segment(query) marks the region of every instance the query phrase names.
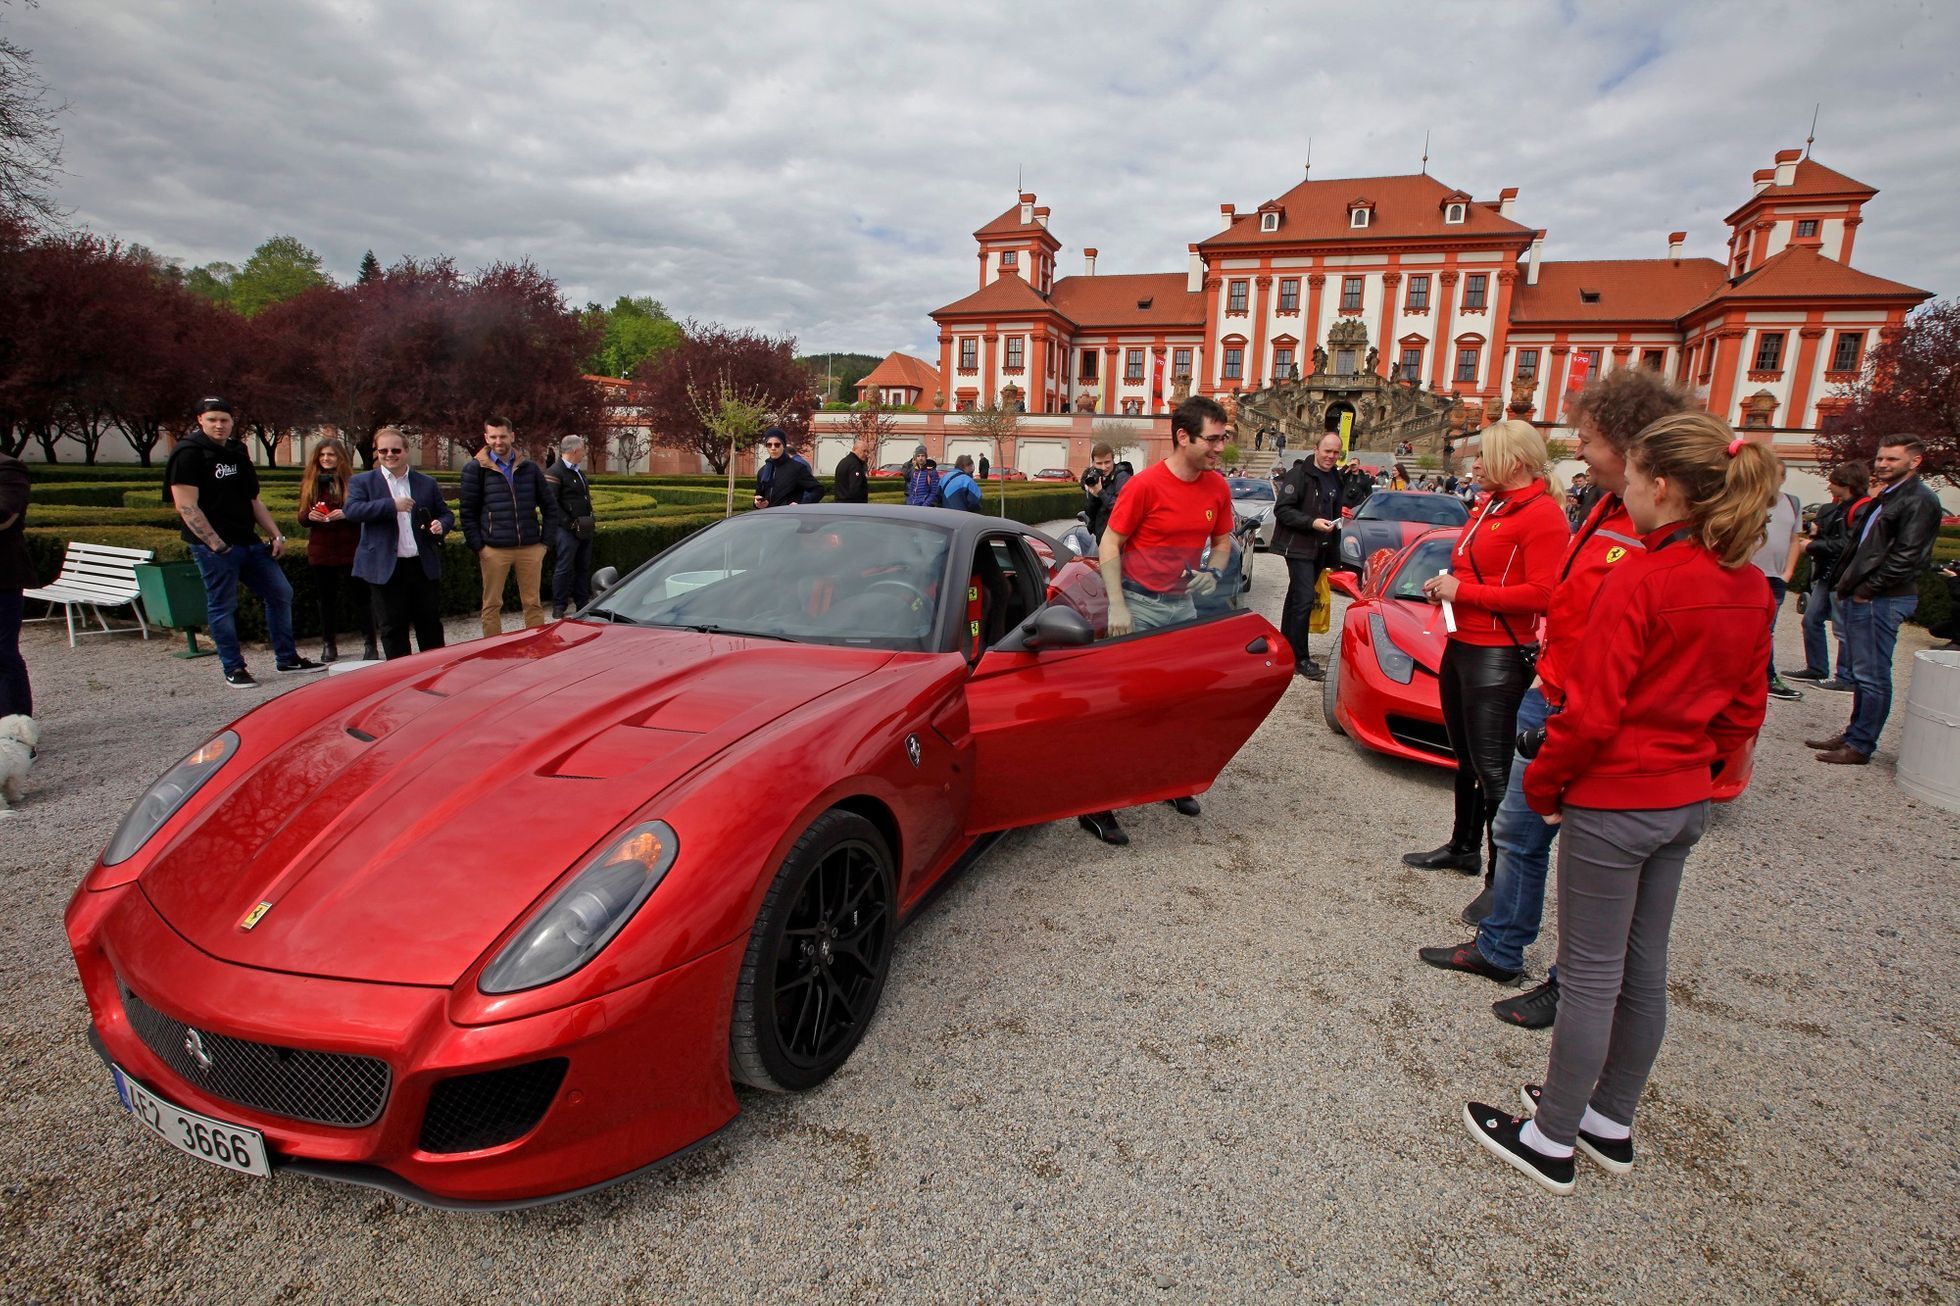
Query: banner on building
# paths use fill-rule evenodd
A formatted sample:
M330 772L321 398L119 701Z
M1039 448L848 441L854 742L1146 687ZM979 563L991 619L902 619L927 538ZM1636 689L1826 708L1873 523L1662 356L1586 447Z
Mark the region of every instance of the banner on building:
M1591 357L1583 351L1575 351L1569 356L1566 390L1569 395L1583 389L1589 379L1591 370Z
M1342 458L1344 462L1349 454L1352 439L1354 420L1354 414L1350 411L1341 413L1339 430L1341 439Z

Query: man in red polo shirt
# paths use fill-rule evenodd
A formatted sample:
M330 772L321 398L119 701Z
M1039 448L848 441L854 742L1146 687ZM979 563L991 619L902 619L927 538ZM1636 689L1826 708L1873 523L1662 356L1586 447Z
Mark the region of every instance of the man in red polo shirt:
M1194 599L1210 594L1230 557L1234 519L1229 485L1219 472L1220 452L1227 437L1227 413L1215 400L1193 396L1178 407L1171 416L1171 451L1166 458L1134 475L1125 486L1100 540L1100 565L1109 600L1108 635L1114 639L1196 619ZM1111 811L1079 817L1080 824L1108 844L1125 845L1129 840ZM1201 811L1196 797L1168 800L1181 814L1196 817ZM1210 567L1202 567L1206 546L1211 548Z

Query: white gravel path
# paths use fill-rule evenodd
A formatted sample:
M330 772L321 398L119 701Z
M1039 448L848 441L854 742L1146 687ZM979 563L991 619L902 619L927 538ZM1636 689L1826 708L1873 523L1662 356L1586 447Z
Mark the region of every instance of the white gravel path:
M1497 986L1420 967L1413 949L1466 936L1455 920L1472 882L1398 866L1400 851L1433 845L1447 827L1447 774L1361 753L1321 725L1317 686L1299 681L1209 795L1198 823L1159 807L1128 815L1135 846L1109 850L1062 823L1017 834L906 931L878 1023L842 1074L801 1099L743 1094L744 1115L708 1147L657 1176L542 1211L494 1216L436 1213L370 1191L297 1179L243 1180L168 1151L125 1119L94 1053L60 922L66 899L130 801L168 764L258 698L222 686L214 660L176 662L167 643L96 639L74 653L45 625L26 638L47 740L21 813L0 823L0 867L12 908L0 958L9 1000L0 1019L0 1293L7 1300L611 1301L716 1299L1289 1298L1336 1301L1942 1301L1960 1294L1954 1235L1960 1006L1954 968L1960 818L1906 799L1891 781L1901 712L1869 769L1822 768L1796 742L1839 725L1849 700L1813 690L1801 704L1772 703L1751 793L1718 815L1692 863L1674 938L1673 1023L1639 1123L1640 1168L1618 1180L1583 1163L1574 1195L1552 1199L1486 1158L1457 1117L1465 1096L1505 1103L1543 1071L1547 1035L1500 1027L1487 1012ZM1276 616L1284 569L1262 558L1254 601ZM1796 615L1786 604L1779 640L1796 657ZM1925 632L1907 628L1902 669Z

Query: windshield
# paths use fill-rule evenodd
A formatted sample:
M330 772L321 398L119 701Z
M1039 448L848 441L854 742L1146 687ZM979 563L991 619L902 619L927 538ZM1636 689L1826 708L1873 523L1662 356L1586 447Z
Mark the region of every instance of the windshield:
M818 643L918 651L927 649L936 628L937 601L943 584L950 537L944 529L920 523L840 515L794 513L777 510L736 517L694 535L604 595L584 615L588 618Z
M1449 496L1423 492L1403 493L1378 493L1370 496L1354 515L1357 520L1387 520L1416 522L1443 526L1464 524L1469 516L1462 502Z
M1231 496L1236 499L1246 499L1272 501L1275 497L1274 490L1270 482L1251 478L1228 478Z
M1454 540L1447 536L1422 542L1412 551L1388 591L1388 598L1426 601L1421 588L1424 582L1449 569Z

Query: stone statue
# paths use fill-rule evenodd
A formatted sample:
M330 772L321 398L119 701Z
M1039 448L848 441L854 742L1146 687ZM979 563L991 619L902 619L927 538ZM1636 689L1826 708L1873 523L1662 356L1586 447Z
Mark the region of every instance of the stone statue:
M1378 373L1379 361L1379 351L1377 347L1371 345L1367 351L1365 359L1365 371L1370 374Z
M1192 377L1188 372L1174 375L1171 399L1174 405L1183 403L1190 395Z
M1508 407L1510 414L1517 417L1526 418L1535 410L1535 380L1514 380Z
M1316 344L1313 353L1314 374L1322 374L1326 373L1329 356L1327 350L1323 347Z
M1075 411L1082 413L1091 413L1095 411L1096 396L1086 392L1077 396Z

